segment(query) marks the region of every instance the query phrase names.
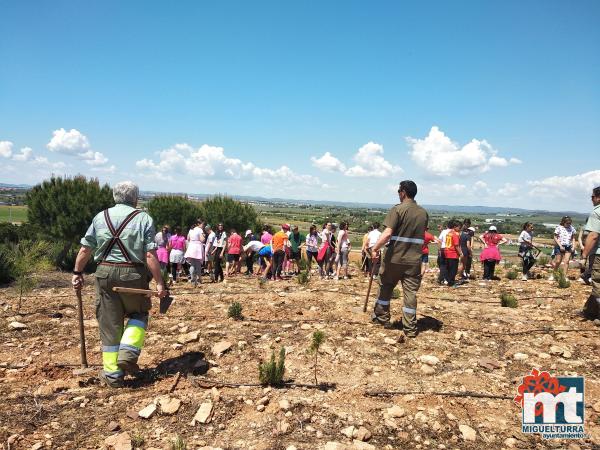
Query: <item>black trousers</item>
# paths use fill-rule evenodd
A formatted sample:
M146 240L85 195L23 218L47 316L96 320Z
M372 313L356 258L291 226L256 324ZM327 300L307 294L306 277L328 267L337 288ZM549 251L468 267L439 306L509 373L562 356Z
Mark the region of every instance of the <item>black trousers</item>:
M522 272L525 276L529 271L534 265L535 263L535 258L529 253L530 254L526 254L523 258L523 267Z
M285 256L285 252L282 250L277 250L273 255L273 265L272 270L273 278L280 277L282 273L283 263Z
M451 286L455 284L457 272L458 272L459 258L446 258L446 280L449 286Z
M440 250L438 253L437 263L439 268L438 283L443 283L441 282L447 279L447 265L445 256L443 250Z
M223 270L221 265L223 256L224 250L223 248L217 248L217 249L214 254L213 267L214 265L214 280L219 282L219 278L222 282L224 279L224 275Z
M246 264L247 272L245 273L252 274L253 272L253 263L255 252L252 252L246 256Z
M496 260L485 260L483 264L484 266L484 272L483 279L486 280L490 280L494 277L494 273L496 264Z

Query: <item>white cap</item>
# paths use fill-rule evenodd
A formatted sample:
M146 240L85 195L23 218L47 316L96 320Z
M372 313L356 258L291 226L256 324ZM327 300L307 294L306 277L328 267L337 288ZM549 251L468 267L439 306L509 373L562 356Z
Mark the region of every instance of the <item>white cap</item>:
M248 236L253 233L252 232L251 230L246 230L245 235L246 238Z
M497 227L493 225L491 226L490 226L488 231L497 231Z
M476 231L474 227L468 227L468 231L469 230L473 232L475 232Z

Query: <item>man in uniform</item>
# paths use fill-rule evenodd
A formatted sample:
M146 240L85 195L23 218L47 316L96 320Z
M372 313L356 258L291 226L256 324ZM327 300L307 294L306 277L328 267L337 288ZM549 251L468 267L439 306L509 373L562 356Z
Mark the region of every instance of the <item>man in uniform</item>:
M100 377L109 387L122 387L125 373L136 373L139 369L137 363L145 338L151 301L148 297L137 294L126 294L114 292L112 287L125 287L143 289L148 289L149 280L148 269L156 282L158 296L162 298L167 295L156 254L155 231L152 218L146 213L136 209L139 192L138 188L133 182L120 182L113 187L113 195L116 205L96 215L81 242L82 246L77 256L72 281L74 289L79 290L83 287L83 271L89 259L93 256L98 265L95 275L96 299L96 316L98 321L102 346L103 368ZM129 320L124 328L124 321L126 316Z
M379 295L374 308L373 321L382 324L387 328L391 328L390 315L390 303L393 291L399 281L402 285L404 300L402 324L404 333L407 337L417 337L417 326L416 314L417 302L416 295L421 283L421 256L425 230L428 224L428 213L414 201L417 191L417 186L413 181L405 180L400 183L398 192L401 203L393 207L388 213L384 222L386 228L372 249L373 262L379 259L379 251L386 243L391 242L385 253L380 270L380 288Z
M591 264L591 277L592 291L583 311L585 317L591 320L600 319L600 237L600 186L594 188L591 197L594 207L585 226L585 230L589 233L585 242L585 246L581 252L582 264Z

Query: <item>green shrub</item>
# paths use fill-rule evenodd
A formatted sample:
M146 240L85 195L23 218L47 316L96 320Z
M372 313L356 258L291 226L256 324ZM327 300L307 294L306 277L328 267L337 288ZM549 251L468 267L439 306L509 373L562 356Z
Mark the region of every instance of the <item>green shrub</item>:
M131 444L133 448L143 448L143 447L145 443L145 439L141 433L140 432L136 432L132 435L131 440Z
M515 269L511 269L507 271L506 276L509 280L513 280L517 279L518 275L518 273Z
M302 285L307 285L309 281L309 276L308 271L300 271L297 278L298 283Z
M187 444L185 440L179 435L177 435L175 439L171 441L171 450L187 450Z
M51 263L47 257L51 247L51 244L45 241L22 241L17 244L13 244L7 256L10 262L10 275L15 281L15 286L19 294L18 310L20 310L23 295L35 288L37 284L37 274L42 271L47 270L51 267Z
M394 288L392 294L392 298L395 299L399 299L401 295L401 292L399 288Z
M568 288L570 287L571 283L567 278L564 273L560 270L559 270L555 272L555 278L557 282L559 288L563 289Z
M302 271L307 270L308 266L308 263L305 257L303 256L300 260L298 264L299 268L299 271Z
M314 353L314 374L315 384L318 384L317 378L318 356L319 350L321 346L325 339L325 333L320 330L313 332L310 348L309 346L309 352Z
M282 384L285 371L285 348L281 347L278 360L275 357L275 351L273 351L270 360L267 362L261 362L258 367L259 371L259 377L260 383L264 385L276 386Z
M228 316L229 318L233 318L235 320L241 320L243 319L242 310L242 305L238 302L232 302L228 309Z
M515 296L511 294L507 293L502 293L500 297L501 301L501 306L504 307L516 308L518 306L518 302Z
M8 245L0 245L0 284L5 284L10 282L14 280L14 268L12 259L11 255L11 251Z
M548 264L550 260L550 258L546 255L540 255L537 259L537 264L541 266L544 266Z

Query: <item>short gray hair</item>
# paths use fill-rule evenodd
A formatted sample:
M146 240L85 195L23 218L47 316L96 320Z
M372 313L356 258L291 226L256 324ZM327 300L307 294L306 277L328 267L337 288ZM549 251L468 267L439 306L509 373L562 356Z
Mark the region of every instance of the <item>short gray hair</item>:
M138 201L139 193L139 189L137 185L131 181L124 181L118 183L114 185L113 190L113 195L114 201L118 204L124 204L136 207Z

